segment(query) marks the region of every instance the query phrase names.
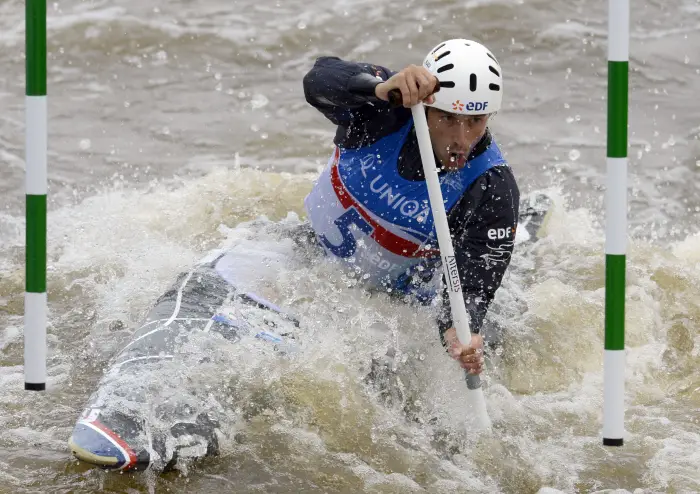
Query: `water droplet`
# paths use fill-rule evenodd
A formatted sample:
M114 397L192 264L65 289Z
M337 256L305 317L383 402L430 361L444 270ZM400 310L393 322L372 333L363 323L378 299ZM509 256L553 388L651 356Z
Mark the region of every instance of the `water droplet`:
M251 99L251 105L253 109L257 109L265 107L269 102L268 98L261 94L257 93L256 92Z
M689 65L690 59L688 55L686 55L684 59L684 63Z
M269 138L267 137L269 137L267 133L263 133L259 136L264 140Z
M574 149L570 150L568 155L570 161L575 161L580 158L580 153L577 149Z
M253 123L250 127L250 129L254 132L258 132L260 129L258 125L254 124Z
M87 150L91 148L91 140L87 138L83 138L85 139L81 139L79 143L79 146L81 150Z
M569 124L573 123L574 122L574 118L572 117L567 117L566 119L566 123Z
M301 30L302 30L306 29L307 25L303 21L299 21L298 25L297 23L297 28Z

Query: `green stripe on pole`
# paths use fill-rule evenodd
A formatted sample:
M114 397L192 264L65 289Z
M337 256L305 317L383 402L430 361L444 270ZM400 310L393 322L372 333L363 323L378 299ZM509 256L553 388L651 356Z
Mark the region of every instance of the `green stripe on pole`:
M46 95L46 57L47 46L46 37L46 0L26 0L25 4L26 26L26 55L27 59L26 66L26 96L42 96Z
M46 195L26 195L26 214L27 218L26 237L26 292L41 293L46 292L46 234L47 226Z
M626 255L614 255L608 254L606 257L606 283L605 306L605 350L624 350L625 330L625 290L626 278L625 269Z
M628 120L628 62L624 61L608 61L608 109L607 156L614 158L621 158L627 156L627 146L628 138L627 134Z

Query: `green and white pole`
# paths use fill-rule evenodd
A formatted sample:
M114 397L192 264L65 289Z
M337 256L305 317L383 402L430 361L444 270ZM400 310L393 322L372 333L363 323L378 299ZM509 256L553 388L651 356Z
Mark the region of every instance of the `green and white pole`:
M26 0L25 22L26 28L26 119L25 142L26 176L26 270L24 353L25 390L44 391L46 384L46 366L47 350L46 337L47 315L46 274L47 188L47 128L46 71L47 60L46 23L46 0Z
M604 382L603 441L604 446L622 446L624 430L625 352L625 304L627 229L627 159L628 87L629 25L629 0L609 0L608 91L607 171L606 212L606 268Z

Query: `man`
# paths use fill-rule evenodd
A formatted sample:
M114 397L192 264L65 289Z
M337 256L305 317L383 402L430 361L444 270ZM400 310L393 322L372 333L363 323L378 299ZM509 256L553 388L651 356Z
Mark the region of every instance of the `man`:
M487 126L490 117L500 109L503 89L501 67L487 48L471 40L454 39L438 44L419 66L411 65L396 73L378 65L348 62L335 57L321 57L303 79L306 100L337 126L333 156L304 202L311 225L325 252L341 261L370 286L426 302L436 294L429 290L434 273L441 273L438 247L410 107L422 101L427 107L426 114L447 214L467 310L470 316L472 336L470 345L459 344L445 291L438 323L441 338L452 356L469 372L480 374L483 364L483 338L479 332L490 304L510 262L518 216L519 192L512 170L505 161Z

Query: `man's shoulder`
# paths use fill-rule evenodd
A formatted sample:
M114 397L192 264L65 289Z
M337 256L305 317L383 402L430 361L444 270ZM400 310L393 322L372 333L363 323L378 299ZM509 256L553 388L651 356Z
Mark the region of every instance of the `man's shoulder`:
M371 145L382 138L401 130L411 118L410 110L402 107L398 109L379 105L368 104L363 107L351 111L351 117L346 125L339 125L336 131L335 144L349 148L357 148Z
M496 198L500 200L502 196L506 195L518 200L519 194L519 190L516 177L510 164L504 159L503 162L489 168L472 183L468 190L469 194L483 202Z
M512 169L508 163L504 162L491 167L479 176L468 188L451 213L454 220L466 227L466 223L489 223L499 218L509 219L518 217L519 201L520 193L516 179Z

